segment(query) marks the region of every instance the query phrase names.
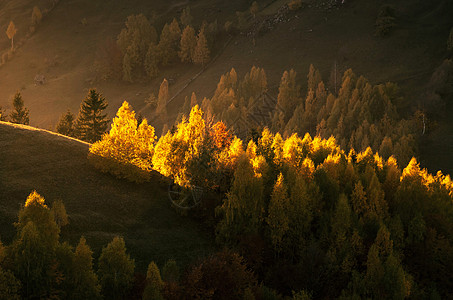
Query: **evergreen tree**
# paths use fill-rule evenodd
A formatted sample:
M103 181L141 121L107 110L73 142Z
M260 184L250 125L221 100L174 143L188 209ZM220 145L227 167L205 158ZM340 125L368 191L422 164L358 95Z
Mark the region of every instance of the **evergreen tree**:
M182 62L191 62L197 42L194 29L190 26L186 26L182 34L180 43L180 47L179 56Z
M10 113L10 121L13 123L29 125L29 111L28 109L24 107L24 102L20 93L21 92L16 92L16 93L12 101L12 102L14 109L15 110Z
M74 120L75 116L71 113L69 109L68 109L66 113L62 114L57 125L56 129L58 133L71 137L74 136Z
M129 292L132 286L135 263L126 252L126 247L123 238L119 237L115 237L107 246L102 249L102 252L99 258L98 267L98 274L102 289L102 294L109 299L123 299Z
M6 110L2 108L4 107L0 106L0 121L6 121L7 113L6 115Z
M105 132L107 128L109 122L106 117L106 115L101 113L107 108L107 102L103 96L94 89L90 89L86 98L82 101L78 116L75 125L75 136L85 141L92 143L100 139Z
M203 67L205 63L209 61L210 57L210 53L205 35L203 30L200 30L200 31L197 37L197 42L194 50L192 59L194 63L198 64L202 64Z

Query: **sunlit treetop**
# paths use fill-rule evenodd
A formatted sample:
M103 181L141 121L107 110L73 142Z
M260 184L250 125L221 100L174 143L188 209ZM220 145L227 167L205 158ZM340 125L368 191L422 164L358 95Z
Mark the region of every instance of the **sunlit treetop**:
M35 191L33 191L27 198L25 203L25 207L34 206L41 206L45 208L47 208L47 207L44 202L45 202L45 199Z

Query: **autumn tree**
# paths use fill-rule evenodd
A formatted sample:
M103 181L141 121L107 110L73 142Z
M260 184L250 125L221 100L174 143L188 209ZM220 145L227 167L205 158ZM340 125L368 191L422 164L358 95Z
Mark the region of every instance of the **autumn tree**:
M183 9L181 13L180 18L181 25L185 27L193 25L192 24L193 18L190 11L190 7L188 5L187 7Z
M145 61L151 46L157 44L157 34L155 28L151 25L149 21L143 14L137 15L129 15L125 23L126 28L123 28L117 38L117 44L123 55L123 78L128 81L132 82L139 76L145 66Z
M256 18L256 13L258 12L259 8L259 6L257 2L255 0L250 7L249 9L251 14L252 14L254 19Z
M175 260L173 259L168 259L162 269L162 279L166 282L170 282L175 283L179 281L180 273L179 268Z
M145 59L145 70L147 75L152 78L158 75L159 67L158 69L159 58L159 54L157 46L155 44L151 44L148 49Z
M115 237L107 246L102 249L98 264L98 273L99 279L102 289L102 294L109 299L123 299L127 294L132 286L135 263L126 252L126 247L123 238L119 237Z
M38 6L34 6L33 9L31 18L32 22L32 25L35 26L39 24L41 22L42 18L42 13Z
M145 300L162 300L164 299L162 295L161 291L164 285L164 283L162 280L159 269L155 263L156 262L151 262L148 266L146 278L146 285L145 290L144 290L142 299Z
M158 45L158 50L161 63L165 66L174 61L178 56L178 49L180 44L181 34L181 30L178 23L176 19L172 19L174 20L169 24L165 24L163 28L161 33L160 38Z
M17 30L14 23L11 20L6 31L6 33L8 37L11 41L11 50L15 49L14 48L14 36L16 35L17 31Z
M17 300L21 299L20 296L20 292L21 284L11 271L3 268L2 266L6 256L6 246L5 248L0 240L0 299L10 300Z
M68 216L63 202L61 199L56 199L52 204L51 209L51 213L53 216L56 223L60 228L69 224Z
M90 148L89 158L92 163L103 172L108 172L118 177L138 182L149 179L149 172L151 169L151 161L154 151L155 134L153 126L148 125L146 118L138 126L135 114L128 102L124 101L113 121L111 129L108 134L103 135L102 139L94 143Z
M182 62L191 62L197 42L194 29L190 26L186 26L182 34L180 43L180 47L179 56Z
M27 198L25 205L19 212L19 219L16 226L17 230L17 235L10 247L11 258L14 264L14 274L23 283L22 296L28 298L50 296L52 291L52 287L56 282L55 274L48 271L55 268L55 252L59 242L59 227L55 222L51 212L45 203L45 199L34 190Z
M282 76L279 88L279 91L277 99L279 107L284 113L284 119L285 125L291 117L293 112L297 105L298 100L300 96L300 86L296 82L296 77L297 73L291 69L289 72L285 71Z
M68 108L67 112L62 114L57 125L56 130L59 133L70 137L74 136L74 120L75 118L74 113L73 115L69 109Z
M166 106L169 99L169 94L168 81L164 78L160 86L157 101L156 114L158 115L163 123L167 123L167 110Z
M106 117L108 117L103 112L107 107L107 102L105 98L99 93L94 89L90 89L86 98L82 101L81 105L75 125L75 136L78 138L91 143L99 140L106 130L109 122Z
M192 59L194 63L200 64L204 65L210 58L210 53L205 35L203 30L200 30L199 35L198 33L196 45L194 50Z
M289 229L289 220L288 215L289 209L289 201L287 187L284 181L282 173L280 173L275 184L273 188L269 205L268 215L266 221L270 228L271 241L273 246L276 250L276 252L280 252L282 249L282 245L283 237Z

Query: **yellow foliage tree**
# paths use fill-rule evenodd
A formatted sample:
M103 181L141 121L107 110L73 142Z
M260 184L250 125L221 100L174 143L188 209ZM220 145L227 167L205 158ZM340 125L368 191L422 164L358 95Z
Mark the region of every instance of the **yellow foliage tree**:
M14 37L17 32L17 29L15 25L11 20L9 24L9 25L6 31L6 33L8 37L11 41L11 48L13 51L14 47Z
M151 160L154 150L155 135L154 128L147 123L145 118L137 129L137 121L135 117L135 113L125 100L113 120L112 128L109 133L104 135L101 140L93 144L90 148L89 158L101 171L111 173L119 177L126 178L129 180L139 182L149 179L149 172L151 169Z

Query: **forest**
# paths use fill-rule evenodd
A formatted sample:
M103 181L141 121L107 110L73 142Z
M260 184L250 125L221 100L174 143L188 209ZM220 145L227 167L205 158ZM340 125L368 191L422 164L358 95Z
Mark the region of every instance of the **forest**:
M109 243L92 245L93 234L69 230L75 214L79 221L102 216L95 213L82 217L65 206L66 199L48 195L38 189L30 191L25 199L16 199L20 204L11 236L0 241L0 299L263 299L453 299L453 182L450 175L426 169L423 163L431 140L450 142L449 135L433 136L439 128L448 129L453 93L453 28L441 39L445 49L436 54L436 68L423 71L424 86L414 88L413 74L396 82L381 79L388 71L384 65L371 72L353 71L349 59L360 52L343 45L341 64L337 71L337 57L329 75L324 61L318 70L319 58L311 63L303 51L279 54L286 59L304 60L309 70L302 71L299 63L279 64L278 68L257 58L265 46L257 46L279 26L300 38L294 44L317 43L307 36L329 22L334 12L360 15L358 1L291 1L278 5L271 1L251 1L226 18L226 7L211 8L200 14L201 1L191 9L185 4L158 4L174 14L137 13L121 7L122 22L114 23L114 35L92 46L89 67L91 76L76 93L86 93L75 115L73 103L62 100L58 103L59 119L52 127L53 137L84 144L83 161L98 177L120 181L116 193L131 194L120 198L112 190L99 188L112 203L112 209L142 204L131 191L147 189L149 202L164 202L182 228L187 220L202 228L212 246L200 245L203 251L185 260L162 254L136 258L137 248L150 246L144 242L130 243L130 234L143 223L117 224L100 239ZM36 101L29 96L39 88L50 92L53 83L65 80L61 75L35 78L34 87L24 85L13 94L9 106L0 106L0 126L19 124L17 128L30 130L35 118L41 118ZM21 60L27 45L52 16L52 10L69 4L54 0L47 11L33 6L32 25L15 46L14 38L19 27L11 21L6 28L8 50L2 54L0 67L4 69ZM401 5L373 5L372 41L389 41L411 23ZM294 22L304 22L306 11L328 13L311 25L296 29ZM77 34L85 29L95 32L94 23L88 14L78 22ZM7 181L8 170L0 165L0 189L15 184ZM443 1L433 12L422 16L428 21L450 5ZM49 75L60 68L59 61L46 63ZM235 60L229 47L240 49L241 60ZM153 206L149 218L162 212L160 206ZM415 39L401 48L408 49L421 41ZM6 215L6 204L0 203L0 216ZM380 54L372 53L370 60L379 61ZM10 144L0 144L0 154ZM221 21L211 18L209 14L220 16ZM428 149L428 155L435 156L435 150ZM275 45L264 51L269 55Z

